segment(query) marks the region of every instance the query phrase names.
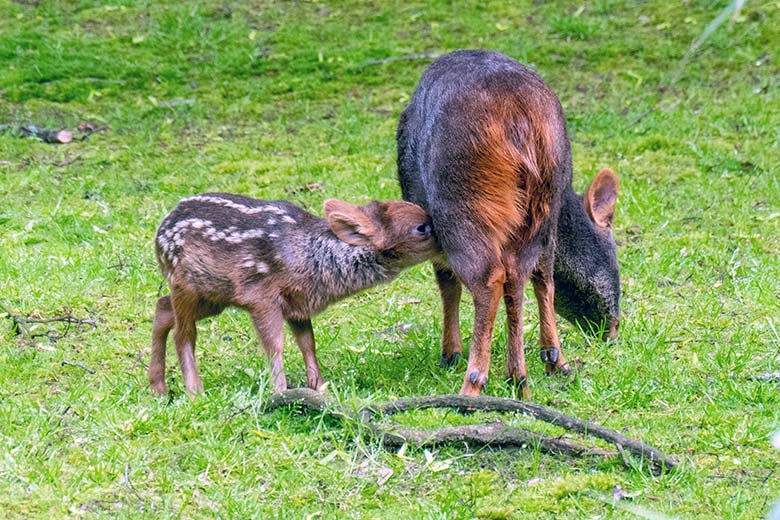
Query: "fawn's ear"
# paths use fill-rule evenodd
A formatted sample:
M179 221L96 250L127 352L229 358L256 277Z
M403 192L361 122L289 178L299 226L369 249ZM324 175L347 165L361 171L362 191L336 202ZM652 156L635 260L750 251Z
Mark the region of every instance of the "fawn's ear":
M583 201L586 211L593 222L601 227L610 227L613 221L614 213L618 192L618 178L614 171L608 168L603 168L595 177L586 191L583 197Z
M362 211L360 207L340 200L332 199L328 199L323 204L324 212L329 226L336 236L345 243L355 246L369 246L373 244L376 233L376 229L371 219Z

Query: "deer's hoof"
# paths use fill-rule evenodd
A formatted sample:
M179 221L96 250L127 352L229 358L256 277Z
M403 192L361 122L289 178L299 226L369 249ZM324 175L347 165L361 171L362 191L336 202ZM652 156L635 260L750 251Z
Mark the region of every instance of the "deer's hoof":
M581 367L575 359L574 365L565 362L559 365L547 363L545 367L547 375L560 375L566 377L574 375Z
M513 385L517 390L519 395L522 399L526 400L530 399L530 390L527 376L522 375L520 376L509 375L507 378L507 383Z
M558 350L554 348L541 348L540 353L541 361L549 365L555 365L558 359Z
M478 395L486 388L488 379L487 373L483 374L476 370L472 370L468 375L462 386L460 393L462 395Z
M458 363L461 357L461 352L456 352L449 355L445 354L441 355L439 366L442 368L451 368L455 367Z

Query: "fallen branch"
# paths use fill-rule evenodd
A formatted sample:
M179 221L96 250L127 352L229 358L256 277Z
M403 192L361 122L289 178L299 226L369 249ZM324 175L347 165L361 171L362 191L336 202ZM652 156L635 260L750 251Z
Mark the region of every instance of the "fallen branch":
M22 136L29 137L34 137L39 139L44 142L52 144L66 144L72 142L73 138L73 134L70 130L64 129L48 129L40 128L34 125L28 125L24 126L20 126L18 130Z
M81 122L77 128L81 135L78 139L84 141L90 136L95 133L101 132L105 131L109 129L109 125L105 124L99 126L91 122Z
M478 410L485 411L510 412L520 412L542 421L579 433L593 436L617 445L642 458L647 458L660 469L664 465L670 468L676 466L676 462L672 459L663 455L660 451L647 445L642 442L631 439L611 430L602 427L588 421L583 421L537 404L505 398L482 396L443 395L405 399L387 403L377 410L384 414L390 414L413 410L432 408L450 408L466 411Z
M624 450L650 461L654 473L659 474L677 466L676 461L652 447L587 421L583 421L539 405L505 398L478 396L441 395L398 400L384 404L364 407L356 411L338 404L332 399L315 391L306 388L289 390L271 396L264 406L266 412L285 406L295 406L340 419L354 420L366 426L374 437L379 439L386 447L396 447L407 443L421 447L444 444L463 443L474 445L537 447L542 451L576 457L592 456L609 457L620 454L625 464L631 467L631 461ZM618 452L587 447L558 438L510 426L500 422L484 425L473 425L424 430L387 427L374 421L374 417L429 408L449 408L467 412L477 411L520 412L535 418L578 433L591 435L614 444Z
M98 329L97 320L90 318L79 318L69 314L51 318L39 318L28 316L17 315L10 312L0 304L0 311L3 311L0 317L4 317L12 320L12 330L15 335L21 336L23 342L25 338L48 337L50 340L55 341L67 335L70 330L71 325L75 325L79 332L83 332L89 329ZM45 332L34 332L29 324L46 324L48 323L66 323L65 330L61 333L54 329L50 329Z
M383 439L383 445L390 447L400 446L406 443L413 444L418 447L426 447L444 444L461 443L480 446L489 445L495 447L504 446L527 447L537 447L543 452L555 455L564 455L574 457L594 456L599 457L613 457L618 452L587 447L558 438L544 435L528 430L509 426L502 422L498 421L490 424L445 427L434 430L406 429L394 430L394 435L386 435Z

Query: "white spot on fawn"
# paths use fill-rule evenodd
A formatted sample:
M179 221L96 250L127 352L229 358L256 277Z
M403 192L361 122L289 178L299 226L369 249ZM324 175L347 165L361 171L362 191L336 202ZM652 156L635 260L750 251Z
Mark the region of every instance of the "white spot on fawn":
M233 244L239 244L248 239L260 238L266 235L266 231L262 229L250 229L241 231L235 226L231 226L224 230L219 230L214 227L211 221L198 218L192 218L179 221L167 228L160 231L157 237L157 243L167 259L176 265L178 252L173 249L183 247L185 243L185 230L188 228L201 231L205 238L209 238L212 242L223 241ZM253 258L247 257L243 266L249 268L257 268L259 273L267 273L268 265L256 266ZM198 200L207 199L212 202L216 200L236 205L230 201L214 197L194 197L186 200ZM252 208L244 207L250 210L258 209L265 211L268 207ZM278 208L268 206L277 211L284 212ZM162 225L169 225L168 219Z
M264 212L269 212L278 215L286 215L286 212L280 208L270 204L252 207L226 199L219 197L203 195L199 195L183 199L180 204L188 202L203 202L216 204L227 207L248 215Z
M282 220L288 223L295 224L297 224L296 223L295 219L294 219L288 215L284 215L282 218Z
M261 274L265 274L269 272L269 267L265 262L259 261L257 262L256 263L256 267L257 273Z

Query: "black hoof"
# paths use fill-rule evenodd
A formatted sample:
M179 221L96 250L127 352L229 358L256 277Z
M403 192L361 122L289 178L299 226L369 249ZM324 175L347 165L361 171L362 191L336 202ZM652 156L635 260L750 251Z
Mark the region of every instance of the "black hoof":
M521 376L517 378L513 376L507 376L506 380L506 384L513 385L518 388L523 388L528 386L528 381L526 376Z
M455 367L458 363L462 354L460 352L449 355L442 354L440 360L439 366L442 368L450 368Z
M540 355L542 362L552 364L554 365L557 361L558 357L558 350L554 348L544 348L540 350Z
M479 372L477 371L473 371L469 376L469 381L472 385L476 385L479 379ZM483 380L481 385L483 389L486 389L488 379L486 375Z

